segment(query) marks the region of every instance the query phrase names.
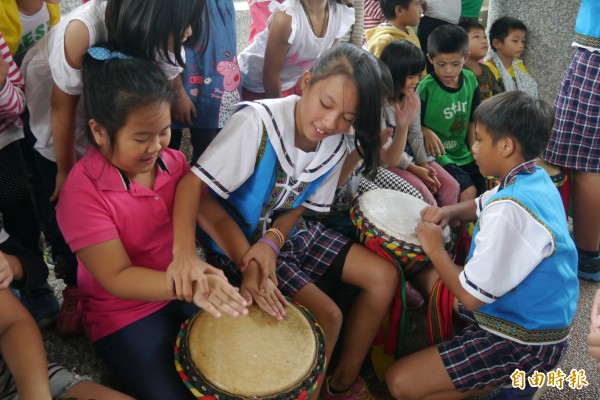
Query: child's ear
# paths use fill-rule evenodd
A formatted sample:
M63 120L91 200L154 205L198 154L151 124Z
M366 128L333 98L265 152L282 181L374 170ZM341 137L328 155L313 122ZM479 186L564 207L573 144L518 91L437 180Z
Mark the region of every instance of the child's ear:
M432 57L428 54L427 53L427 58L432 65L433 63Z
M517 149L517 142L511 137L505 137L501 139L502 145L502 149L501 149L503 157L507 158L513 155Z
M303 92L308 86L309 86L311 78L311 75L309 70L305 70L301 78L300 79L300 87Z
M496 38L492 40L491 43L492 50L496 51L495 50L503 43L498 39Z
M97 146L101 147L105 146L109 144L109 140L108 133L104 127L99 123L93 119L89 119L89 126Z

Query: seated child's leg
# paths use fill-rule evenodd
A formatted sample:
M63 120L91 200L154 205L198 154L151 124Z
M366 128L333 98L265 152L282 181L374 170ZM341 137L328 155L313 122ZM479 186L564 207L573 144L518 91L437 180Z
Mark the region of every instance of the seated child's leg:
M438 202L439 206L445 206L455 204L457 204L460 193L460 187L458 181L453 177L443 168L439 164L435 162L430 162L429 165L436 171L437 175L436 175L441 185L436 195Z
M467 172L466 172L460 167L454 163L444 165L444 170L458 182L460 190L459 201L460 202L476 198L477 190Z
M132 400L133 398L109 388L91 381L86 377L75 374L58 365L52 363L48 365L48 369L50 380L50 387L52 398L75 398L105 400Z
M354 244L350 249L344 263L341 280L359 287L361 290L354 302L346 322L344 344L338 365L329 382L331 388L339 390L346 390L356 383L361 366L384 317L388 310L397 288L399 277L399 272L396 266L360 245Z
M476 187L478 195L479 194L483 193L485 190L485 177L480 173L479 168L475 161L470 163L459 167L468 174L473 184Z
M322 328L325 336L326 348L326 356L329 363L332 352L338 339L342 324L343 318L341 311L332 299L323 292L314 284L308 284L301 289L292 300L301 304L313 313L317 321ZM314 392L319 394L319 389Z
M390 167L389 170L403 179L409 184L411 185L420 192L422 196L424 201L433 206L437 206L437 202L434 197L425 184L419 177L408 171L404 169L396 167Z
M480 391L473 391L462 393L457 391L448 373L436 346L432 346L420 351L404 357L390 366L386 372L386 381L389 391L395 399L424 399L431 395L433 398L458 399L470 397L482 392Z
M180 325L183 321L197 312L198 308L192 304L177 301L173 301L158 311L133 323L118 331L100 339L94 343L95 348L111 369L128 389L129 393L138 399L157 400L175 399L179 400L196 399L187 388L176 371L173 362L173 349Z
M422 271L412 278L410 279L410 283L421 293L428 298L430 297L435 283L436 283L439 278L439 275L435 269L430 265Z
M459 198L459 202L462 202L470 200L474 200L477 196L477 191L476 186L472 185L460 193Z
M402 192L410 195L419 199L423 200L423 197L420 191L403 179L396 174L382 167L378 167L376 175L373 181L378 187L386 189L390 189Z

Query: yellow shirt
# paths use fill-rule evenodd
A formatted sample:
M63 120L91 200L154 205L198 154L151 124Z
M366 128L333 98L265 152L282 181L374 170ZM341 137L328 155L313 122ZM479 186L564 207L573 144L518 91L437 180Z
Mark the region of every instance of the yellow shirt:
M487 60L484 64L490 68L493 73L497 83L504 92L505 88L502 82L501 75L498 69L492 60ZM523 61L517 58L516 63L517 67L528 75L530 75L525 67ZM507 70L510 76L515 80L515 74L512 64Z
M0 29L12 55L14 56L18 48L22 33L22 29L18 7L15 0L0 0ZM54 26L60 19L60 10L58 4L53 4L45 3L50 15L50 26Z
M391 42L395 40L407 40L415 45L419 48L421 48L419 40L413 28L411 27L406 27L407 33L389 24L383 24L365 31L365 37L367 41L368 49L374 55L379 58L385 47Z

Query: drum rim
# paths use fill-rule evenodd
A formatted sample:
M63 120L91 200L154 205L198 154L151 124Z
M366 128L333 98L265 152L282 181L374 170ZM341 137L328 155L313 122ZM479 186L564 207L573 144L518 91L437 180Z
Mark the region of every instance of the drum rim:
M188 389L198 398L209 396L218 396L219 400L230 400L255 399L255 397L247 397L217 389L209 382L205 378L193 363L189 362L189 367L196 376L192 377L188 376L182 357L189 357L188 349L189 345L188 340L190 336L188 332L195 321L205 311L201 309L197 314L182 323L176 339L174 351L174 360L177 371ZM299 397L308 397L321 381L323 379L327 364L327 360L325 352L325 346L326 346L324 333L321 327L317 322L313 314L306 308L298 303L290 302L289 305L296 308L309 320L317 346L315 357L311 368L304 379L294 388L290 388L286 392L260 398L273 400L288 399L296 392ZM202 393L192 380L194 378L198 379L199 386L207 392Z
M357 196L352 202L350 209L350 216L352 221L356 228L362 232L367 238L367 240L374 237L382 238L385 243L395 246L401 250L400 252L395 248L391 249L398 256L406 256L417 261L428 261L429 257L425 253L421 245L406 242L392 236L378 228L369 220L365 216L360 206L360 196ZM451 248L452 244L452 238L444 243L447 249Z

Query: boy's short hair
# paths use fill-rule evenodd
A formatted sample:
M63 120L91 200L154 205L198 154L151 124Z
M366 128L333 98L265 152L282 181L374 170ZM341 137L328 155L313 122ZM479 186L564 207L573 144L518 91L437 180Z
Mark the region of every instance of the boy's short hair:
M508 136L513 138L519 143L523 157L528 160L538 157L546 146L550 136L554 119L553 109L545 102L534 98L522 91L512 91L499 94L482 102L474 112L474 123L483 125L492 138L494 143Z
M448 54L451 53L462 53L464 57L467 55L469 47L469 40L466 31L462 28L456 25L450 24L446 24L435 29L430 35L427 42L428 48L428 55L433 58L440 53Z
M392 19L396 17L396 7L399 6L403 9L408 9L412 0L380 0L380 7L383 14L386 19Z
M484 31L485 33L485 29L484 27L478 20L471 18L467 18L463 20L457 25L464 29L467 33L471 32L472 30L479 29Z
M504 16L494 21L490 28L489 35L488 34L490 45L495 52L496 50L492 43L496 39L502 43L510 33L511 31L516 30L521 30L527 33L527 28L523 22L515 18Z

